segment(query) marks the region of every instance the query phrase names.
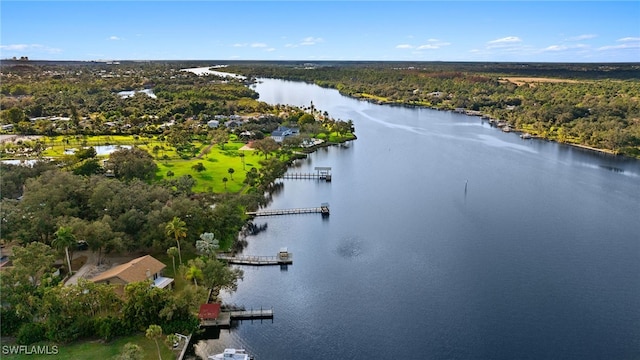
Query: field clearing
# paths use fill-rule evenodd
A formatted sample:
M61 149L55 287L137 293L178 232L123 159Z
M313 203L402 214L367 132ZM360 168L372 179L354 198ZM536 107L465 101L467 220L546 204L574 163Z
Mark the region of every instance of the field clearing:
M156 162L158 166L157 179L168 179L167 172L170 171L174 174L171 178L176 179L185 175L190 175L196 180L196 184L193 189L194 192L211 192L220 193L224 192L237 193L243 188L246 174L253 166L258 169L261 167L259 161L263 158L255 151L244 151L234 150L232 146L225 146L225 150L221 150L218 146L213 146L208 154L202 156L202 158L194 158L186 160L179 159L165 160L161 160ZM201 162L206 169L200 172L196 171L192 167ZM230 168L234 169L233 178L229 172ZM222 178L227 178L226 188ZM244 160L239 154L244 153Z
M519 86L526 84L535 83L579 83L585 81L581 81L570 79L546 78L538 77L503 77L498 80L503 81L511 82Z
M132 136L106 136L70 137L59 136L44 139L46 150L42 153L46 157L59 158L71 155L65 155L65 150L87 146L102 146L107 145L136 146L148 152L152 155L158 167L156 174L156 181L177 179L185 175L191 175L196 181L196 185L192 188L194 192L236 193L242 191L246 174L252 167L261 168L260 161L265 157L252 150L243 150L244 142L231 141L225 144L223 149L218 145L212 145L198 141L191 142L198 151L194 157L183 159L176 150L164 141L159 140L155 137L150 138L142 137L136 139ZM204 170L198 172L192 166L202 163ZM107 159L109 155L98 155L99 159ZM229 174L229 169L233 169L233 174ZM227 183L223 182L223 178L227 178ZM168 176L169 171L173 174Z

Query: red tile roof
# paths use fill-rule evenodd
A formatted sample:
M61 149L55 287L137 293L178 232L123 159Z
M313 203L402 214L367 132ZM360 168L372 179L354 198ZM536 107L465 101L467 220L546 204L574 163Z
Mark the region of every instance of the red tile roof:
M212 320L217 318L220 312L220 307L221 307L220 303L215 303L213 304L201 304L199 312L199 319L202 320Z

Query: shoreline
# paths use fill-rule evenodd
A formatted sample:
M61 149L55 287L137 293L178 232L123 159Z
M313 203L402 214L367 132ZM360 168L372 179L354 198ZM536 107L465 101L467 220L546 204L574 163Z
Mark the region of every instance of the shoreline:
M492 119L490 115L477 111L465 109L457 110L459 109L449 109L417 104L411 104L400 102L391 102L378 100L373 98L355 96L340 92L341 95L361 101L364 101L379 105L399 106L413 108L421 108L439 111L446 111L455 112L469 116L474 116ZM619 153L618 151L609 149L595 147L583 144L565 142L561 142L550 138L532 134L532 139L539 139L547 141L550 141L584 150L587 150L606 155L620 157L637 160L640 160L640 157L636 157ZM518 133L526 133L526 130L513 127L511 131Z

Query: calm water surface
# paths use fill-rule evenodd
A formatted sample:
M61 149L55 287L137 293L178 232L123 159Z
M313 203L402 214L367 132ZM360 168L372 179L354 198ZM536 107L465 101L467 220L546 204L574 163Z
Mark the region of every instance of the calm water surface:
M311 103L336 118L354 120L358 140L345 145L323 149L300 162L294 171L313 170L313 166L332 166L333 183L285 179L283 190L275 196L270 208L313 207L329 201L332 215L327 220L316 214L258 218L256 224L268 224L268 230L250 238L245 254L272 255L285 245L294 253L294 264L284 271L277 267L245 268L245 278L235 294L224 294L224 300L249 307L274 307L274 321L245 322L230 331L223 330L216 340L199 341L194 352L205 356L229 347L243 347L258 360L279 359L640 359L640 162L596 154L544 141L520 139L516 133L505 134L483 123L480 118L439 111L377 105L342 97L337 91L306 84L265 79L256 88L262 101L307 106Z

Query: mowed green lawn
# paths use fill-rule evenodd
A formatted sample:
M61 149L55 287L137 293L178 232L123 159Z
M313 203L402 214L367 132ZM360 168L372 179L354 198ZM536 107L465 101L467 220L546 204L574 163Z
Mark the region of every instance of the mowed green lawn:
M207 154L200 154L202 158L193 158L188 160L176 159L163 160L157 161L158 166L157 179L169 179L166 172L170 171L174 174L172 178L178 178L185 175L190 175L196 180L196 184L192 191L197 192L211 192L219 193L226 192L235 193L241 191L244 186L244 180L248 171L253 167L260 168L259 162L262 158L256 151L248 150L237 150L245 144L241 143L227 143L222 151L217 145L211 147ZM205 170L198 172L192 167L201 162ZM233 174L229 174L229 169L234 169ZM222 178L227 178L226 186ZM244 153L244 158L240 155Z
M151 138L120 135L114 136L65 137L61 136L46 138L45 143L46 149L42 156L55 158L64 156L65 149L78 148L83 146L112 145L133 145L145 150L153 156L158 166L156 177L157 182L163 179L176 179L185 175L191 175L196 181L194 192L236 193L242 191L246 174L252 167L261 168L259 161L264 157L251 150L238 150L245 144L241 142L228 142L222 150L217 144L209 148L210 144L194 141L193 143L199 152L196 156L189 159L182 159L173 147L155 137ZM192 167L199 162L203 164L205 170L198 172ZM173 176L166 176L169 171L173 172ZM232 175L228 172L230 168L234 170ZM98 156L106 159L108 155ZM226 185L222 178L227 178ZM244 153L244 158L240 155Z
M155 341L146 338L143 334L131 336L121 337L107 343L100 341L84 341L68 344L57 345L58 353L49 355L45 354L41 355L24 353L20 355L8 355L3 351L1 358L4 359L27 360L52 359L60 360L67 359L73 360L78 359L98 359L111 360L121 353L125 344L130 342L139 345L142 349L144 355L143 359L148 360L158 360L158 354ZM160 339L158 342L163 360L176 359L176 354L171 350ZM53 351L52 345L49 345L50 352ZM12 345L2 344L7 347ZM6 347L2 349L4 350L9 351ZM27 346L30 352L31 346Z

